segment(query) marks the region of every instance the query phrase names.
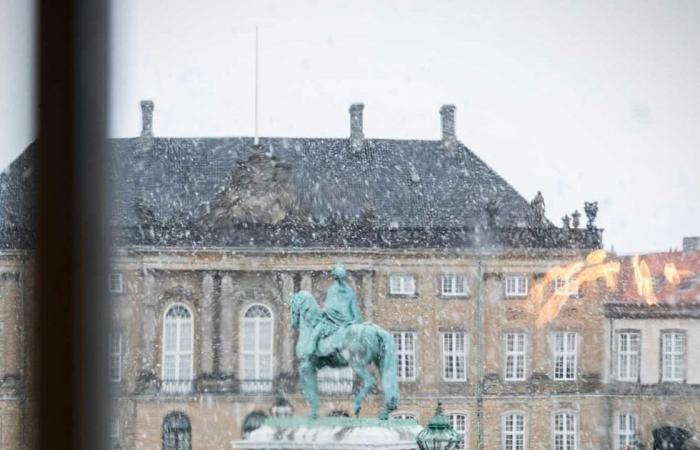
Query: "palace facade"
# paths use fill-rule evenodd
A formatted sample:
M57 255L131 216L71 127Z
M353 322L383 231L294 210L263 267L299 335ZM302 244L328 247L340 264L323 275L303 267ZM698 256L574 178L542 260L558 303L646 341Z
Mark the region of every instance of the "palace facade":
M143 129L140 137L111 140L114 201L112 219L115 247L108 299L113 305L115 332L110 335L110 375L116 391L113 445L125 449L225 449L260 424L274 403L288 403L299 416L309 412L299 390L288 298L296 290L309 290L321 302L331 282L330 268L339 262L347 268L364 317L392 332L397 342L401 403L394 417L414 418L425 426L439 400L468 449L650 449L664 442L696 448L700 431L700 251L692 238L683 251L633 257L602 256L602 231L595 226L595 205L587 206L588 223L580 226L578 217L558 228L546 219L541 195L529 203L454 136L454 106L441 107L442 138L435 141L368 139L363 136L361 104L351 106L349 139L260 138L163 138L153 136L153 102L142 102ZM24 385L31 373L25 344L29 336L27 300L31 295L32 146L0 176L1 251L0 256L0 375L0 447L23 449L30 445L32 431ZM347 369L319 372L323 414L349 414L357 381ZM379 390L370 395L361 415L376 415L383 400Z

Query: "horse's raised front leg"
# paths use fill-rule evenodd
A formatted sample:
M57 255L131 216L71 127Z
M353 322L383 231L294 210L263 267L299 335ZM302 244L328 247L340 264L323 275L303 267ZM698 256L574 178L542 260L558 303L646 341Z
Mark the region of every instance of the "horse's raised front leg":
M355 398L354 403L354 414L357 418L362 407L362 403L366 396L370 391L375 383L375 379L373 375L367 370L367 366L357 364L359 365L353 365L352 367L354 371L362 380L363 384L361 388Z
M320 401L319 401L317 385L317 369L314 363L310 359L305 359L300 362L299 371L302 385L302 389L304 397L311 406L310 418L314 419L318 418L319 412Z

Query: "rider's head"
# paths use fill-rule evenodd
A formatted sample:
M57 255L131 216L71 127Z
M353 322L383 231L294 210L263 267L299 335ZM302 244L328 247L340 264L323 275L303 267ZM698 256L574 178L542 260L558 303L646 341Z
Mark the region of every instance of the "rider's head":
M346 280L348 275L346 270L343 266L339 265L337 265L332 268L331 274L336 281L344 281Z

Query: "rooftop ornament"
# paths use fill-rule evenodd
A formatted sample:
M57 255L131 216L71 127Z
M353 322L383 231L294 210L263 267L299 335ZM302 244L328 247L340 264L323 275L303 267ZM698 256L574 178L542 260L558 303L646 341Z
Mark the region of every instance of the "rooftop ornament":
M586 215L588 220L587 227L590 230L595 230L596 227L594 223L598 212L598 201L594 202L585 202L584 207L584 211Z
M545 212L545 202L541 191L538 191L536 195L533 199L530 204L531 207L534 211L535 215L536 225L539 226L543 225L546 221Z
M575 210L572 214L572 224L573 228L578 229L580 225L580 219L581 215L579 211L577 210Z
M442 403L438 402L435 414L429 421L427 427L418 434L416 441L421 450L452 450L456 448L458 444L462 441L462 437L452 428L443 412Z

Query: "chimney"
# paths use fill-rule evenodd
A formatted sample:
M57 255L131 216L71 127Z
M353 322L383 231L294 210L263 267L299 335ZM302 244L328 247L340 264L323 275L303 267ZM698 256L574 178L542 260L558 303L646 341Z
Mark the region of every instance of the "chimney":
M456 107L453 105L443 105L440 109L442 132L442 141L445 146L452 147L456 144L455 123L455 111Z
M153 137L153 115L154 105L153 101L149 100L143 100L140 102L142 113L142 124L141 137L148 138Z
M695 236L691 237L683 237L683 252L691 252L700 251L700 236Z
M363 114L364 104L360 103L353 103L350 107L349 111L350 113L350 123L351 129L350 138L351 144L354 150L358 150L362 148L362 143L364 138L363 129Z

